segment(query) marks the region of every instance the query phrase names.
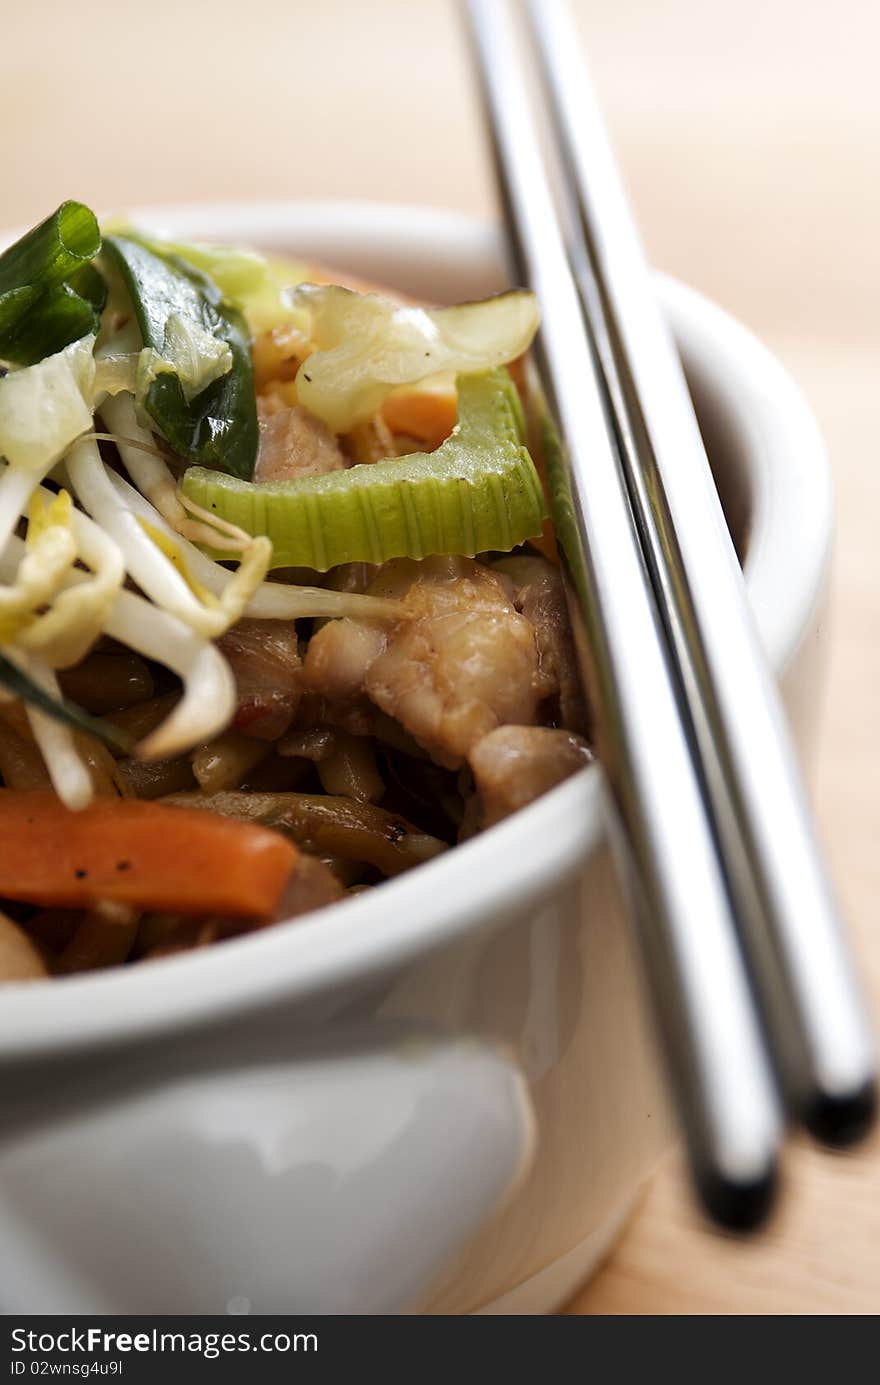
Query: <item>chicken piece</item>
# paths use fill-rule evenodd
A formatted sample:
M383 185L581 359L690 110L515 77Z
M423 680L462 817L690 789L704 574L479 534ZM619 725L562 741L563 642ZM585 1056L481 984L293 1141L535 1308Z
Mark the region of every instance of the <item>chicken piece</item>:
M256 387L261 393L269 383L277 381L292 382L303 360L309 353L309 344L301 332L293 324L285 324L258 334L253 342L252 355Z
M304 682L309 690L333 702L354 700L363 692L367 673L371 665L384 651L388 637L387 628L372 622L342 618L329 621L313 635L306 652L304 664Z
M342 899L345 894L344 888L328 866L303 851L298 857L296 867L286 888L276 911L277 920L286 920L297 917Z
M346 461L335 437L321 421L299 406L277 408L274 402L260 399L258 403L260 437L259 450L253 480L258 483L325 474L346 468Z
M509 583L501 576L467 558L430 558L420 563L398 559L384 565L369 586L370 593L402 599L404 618L390 630L351 620L332 622L313 636L304 664L308 687L330 699L355 698L362 689L380 710L396 720L437 763L448 768L460 768L472 744L497 726L511 721L526 725L533 721L543 693L535 634L530 622L515 611Z
M481 807L481 826L489 827L535 799L592 761L592 753L582 737L565 730L531 726L505 725L483 737L471 750L469 758Z
M230 664L236 681L238 700L233 726L247 735L262 740L275 740L287 730L296 712L302 693L302 663L299 653L295 623L273 620L242 619L218 640L218 645Z
M326 575L323 585L328 589L340 592L364 594L378 571L377 566L364 562L348 562L333 569Z
M37 945L20 926L4 914L0 913L0 983L8 981L26 981L42 979L48 975L48 969Z
M296 406L299 402L296 389L295 380L273 380L259 391L258 402L260 415L267 418L275 414Z
M379 708L400 722L440 765L459 768L473 744L496 727L511 722L529 724L534 720L541 692L535 632L529 622L515 611L506 583L488 569L467 559L427 561L405 600L408 619L396 626L384 652L370 665L365 682L366 693Z
M396 455L395 440L381 413L359 424L342 438L347 455L354 464L372 464Z
M566 729L584 731L587 720L587 711L581 685L562 578L558 569L541 557L518 555L498 561L493 568L514 583L514 605L534 626L538 648L540 677L545 690L541 697L553 697L558 701L553 720Z

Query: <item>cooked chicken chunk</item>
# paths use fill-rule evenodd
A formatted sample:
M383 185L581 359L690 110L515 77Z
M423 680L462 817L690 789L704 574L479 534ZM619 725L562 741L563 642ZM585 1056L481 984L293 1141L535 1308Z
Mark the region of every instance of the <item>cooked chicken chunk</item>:
M335 902L344 897L345 891L337 879L323 862L303 852L300 856L276 911L277 917L285 920L302 915Z
M586 742L579 736L564 730L530 726L505 725L483 737L472 749L469 756L482 809L481 826L488 827L532 801L588 763L593 758Z
M373 703L400 722L437 762L453 769L461 764L475 741L498 726L510 722L533 722L539 699L538 655L533 627L515 610L506 584L488 569L467 560L455 560L455 576L448 575L448 560L429 560L404 600L409 618L395 628L384 652L369 665L365 688Z
M367 672L373 662L385 649L388 636L387 629L374 623L347 618L330 621L314 634L307 649L304 665L304 679L309 689L332 701L347 701L358 697L364 689Z
M309 344L304 335L292 324L285 324L257 334L252 345L252 357L256 387L259 393L270 392L277 384L292 385L302 361L309 353Z
M37 946L24 930L4 914L0 913L0 982L35 980L45 978L48 974L47 966Z
M529 725L544 694L534 628L515 609L507 580L467 558L431 558L419 564L403 559L385 564L369 586L370 593L402 598L404 618L389 631L350 620L330 623L313 637L304 663L307 686L329 698L354 698L362 689L379 709L399 722L437 763L453 769L462 765L472 744L496 727L510 721Z
M502 572L513 584L515 607L534 625L538 646L540 675L548 691L543 695L554 697L558 703L553 719L565 728L582 730L586 723L586 709L579 676L562 579L559 570L542 557L517 555L497 562L494 570Z
M257 483L324 474L344 469L346 461L336 439L323 423L299 406L278 408L273 401L259 399L258 404L260 436L259 452L253 478Z
M238 702L233 727L249 736L264 740L274 740L287 730L297 709L302 691L302 663L299 653L295 623L272 620L242 619L221 637L217 644L231 665L237 686Z
M395 455L395 447L393 435L380 413L358 425L343 438L347 455L354 464L372 464Z

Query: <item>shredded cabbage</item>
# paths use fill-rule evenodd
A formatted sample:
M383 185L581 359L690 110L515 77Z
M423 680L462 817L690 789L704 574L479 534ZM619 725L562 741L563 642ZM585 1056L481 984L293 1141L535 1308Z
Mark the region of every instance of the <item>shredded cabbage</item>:
M232 368L233 358L229 345L201 327L194 320L179 313L170 314L166 324L163 351L159 353L150 348L145 348L138 357L135 395L139 404L145 399L147 391L158 374L168 372L177 375L187 403Z
M91 401L94 408L107 397L131 393L141 411L149 388L158 376L164 373L174 374L179 380L187 403L230 370L233 362L232 353L227 343L217 338L180 314L174 314L168 320L163 352L147 347L135 352L102 355L96 359ZM147 415L143 416L148 427L150 421Z
M38 363L13 372L0 379L0 453L10 464L41 476L60 458L76 437L91 428L95 371L93 352L95 336L87 336Z
M305 333L313 349L295 376L298 402L337 433L344 433L374 414L393 388L415 384L444 372L474 373L507 364L527 350L539 325L539 310L534 293L516 290L482 301L433 310L401 304L376 294L363 294L335 285L302 284L291 292L292 304L309 319Z

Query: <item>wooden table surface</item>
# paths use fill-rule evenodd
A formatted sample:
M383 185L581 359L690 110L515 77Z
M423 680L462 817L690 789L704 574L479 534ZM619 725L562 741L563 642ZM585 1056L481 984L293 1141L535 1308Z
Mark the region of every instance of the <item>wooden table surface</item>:
M833 608L833 646L815 780L820 821L872 996L880 1000L878 801L880 742L874 722L880 676L880 458L880 287L876 248L880 242L880 106L875 95L880 8L874 0L836 0L831 24L824 0L740 0L735 7L692 0L581 0L578 11L617 146L653 260L714 296L758 331L786 363L811 398L830 447L839 496L839 532ZM141 202L285 196L356 196L426 203L491 214L493 196L454 5L443 0L254 0L185 7L176 0L82 0L77 6L1 4L0 123L4 223L37 219L66 195L118 210ZM880 1310L880 1148L876 1139L856 1154L831 1158L804 1147L791 1151L788 1199L764 1238L742 1247L709 1233L697 1222L674 1160L662 1171L616 1252L571 1308L578 1313L866 1313Z

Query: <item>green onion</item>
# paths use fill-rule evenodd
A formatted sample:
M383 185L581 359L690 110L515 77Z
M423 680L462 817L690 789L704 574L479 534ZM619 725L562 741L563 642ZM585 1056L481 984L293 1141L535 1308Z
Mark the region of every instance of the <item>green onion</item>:
M273 543L273 566L300 566L322 571L351 560L377 564L401 555L419 560L431 554L474 555L488 550L507 551L540 533L545 512L543 492L535 467L522 441L524 425L518 395L506 369L458 376L459 424L436 452L411 454L328 474L266 484L250 484L197 467L188 469L181 484L186 497L253 535L266 534Z
M0 256L0 295L21 285L36 284L45 288L56 286L66 281L76 269L92 260L101 248L101 235L94 213L81 203L67 200L55 213L30 231Z
M99 316L106 305L108 295L108 287L106 282L93 264L89 263L83 265L70 276L66 283L67 288L89 303Z
M97 737L109 746L124 753L130 753L133 743L130 737L117 729L92 716L66 699L54 697L0 651L0 684L16 697L75 730Z
M94 214L81 203L70 201L63 203L53 215L27 233L0 256L0 358L22 365L32 364L63 349L68 343L98 331L103 300L100 276L90 264L101 248L101 236Z
M106 238L103 250L120 272L133 305L145 347L154 349L161 358L167 355L169 322L179 331L181 323L190 323L195 333L206 333L230 348L231 367L189 400L171 362L149 384L142 405L156 428L180 456L248 479L253 474L259 438L249 336L242 314L224 302L215 284L205 275L173 254L161 255L127 235Z
M89 302L78 295L66 284L41 294L18 323L13 333L0 342L0 355L21 365L37 364L47 357L56 354L70 344L97 332L101 316Z

